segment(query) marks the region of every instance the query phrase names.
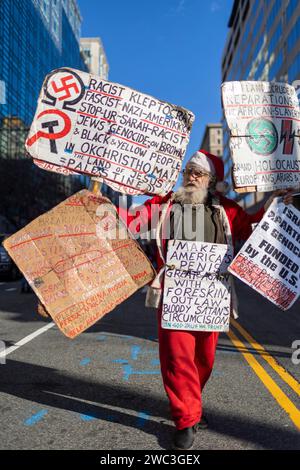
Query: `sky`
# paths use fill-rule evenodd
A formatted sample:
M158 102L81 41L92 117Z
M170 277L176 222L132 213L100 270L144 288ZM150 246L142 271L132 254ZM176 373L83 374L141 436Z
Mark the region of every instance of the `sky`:
M120 83L157 98L187 108L195 114L195 120L186 154L185 161L199 148L203 135L206 123L221 121L221 96L220 92L221 76L221 59L228 30L227 25L231 11L233 0L112 0L77 0L83 19L81 37L101 37L110 67L109 81Z

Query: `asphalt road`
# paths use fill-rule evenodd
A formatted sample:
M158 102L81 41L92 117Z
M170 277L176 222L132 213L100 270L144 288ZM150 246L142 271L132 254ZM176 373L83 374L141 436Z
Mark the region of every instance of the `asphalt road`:
M0 409L0 449L66 449L131 450L170 449L173 426L160 375L155 311L144 307L144 293L140 291L75 340L66 339L56 327L36 314L36 298L34 294L21 294L19 282L0 282L0 307L1 331L0 338L5 344L7 355L0 365ZM194 449L300 449L300 364L292 364L292 342L300 339L300 322L299 301L288 312L283 312L241 283L237 283L240 302L240 318L233 325L230 335L222 334L219 341L214 371L204 393L204 408L211 427L197 434ZM23 344L16 344L25 337Z

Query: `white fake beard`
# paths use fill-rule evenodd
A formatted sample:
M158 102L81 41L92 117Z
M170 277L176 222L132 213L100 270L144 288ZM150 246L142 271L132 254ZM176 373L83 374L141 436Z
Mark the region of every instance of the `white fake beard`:
M188 186L184 187L181 187L174 193L173 198L174 201L181 204L193 204L191 205L201 204L205 203L208 193L208 188L196 188L192 186Z

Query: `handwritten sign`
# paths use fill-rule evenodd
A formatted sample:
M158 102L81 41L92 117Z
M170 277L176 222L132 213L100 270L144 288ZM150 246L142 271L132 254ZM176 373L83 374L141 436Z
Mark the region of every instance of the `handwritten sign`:
M233 162L233 174L234 184L236 192L267 191L291 187L300 188L300 110L297 95L294 87L284 83L253 81L234 81L222 83L222 99L225 116L230 132L230 139L229 143Z
M154 276L154 270L136 241L130 238L126 228L119 219L115 208L108 199L94 194L86 190L82 190L32 222L5 241L5 247L26 278L42 304L43 308L52 318L63 333L72 339L88 328L141 287L150 282Z
M168 241L167 261L165 275L162 321L162 327L168 329L211 331L229 331L230 306L231 290L227 268L233 258L231 250L227 245L199 242L172 240Z
M76 172L63 167L45 162L40 160L34 159L33 161L35 165L42 169L52 172L64 175L65 176L74 175L79 174Z
M242 248L229 267L229 271L261 294L283 310L287 310L292 306L299 296L300 292L300 211L291 205L286 206L284 203L274 200L263 218Z
M46 168L50 171L57 171L57 167L62 167L71 172L87 174L91 176L103 178L112 188L127 194L165 194L172 189L177 180L188 142L194 116L190 111L118 84L106 81L94 75L67 68L59 68L46 76L39 98L36 113L26 143L26 148L35 161L43 161L55 166Z

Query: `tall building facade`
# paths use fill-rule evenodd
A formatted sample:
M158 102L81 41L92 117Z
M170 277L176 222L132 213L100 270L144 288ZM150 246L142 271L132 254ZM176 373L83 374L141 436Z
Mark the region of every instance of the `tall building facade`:
M210 123L206 125L203 137L200 148L209 152L215 155L222 157L223 153L223 129L221 123Z
M45 75L55 68L66 66L87 71L87 67L80 51L80 28L82 20L76 0L0 0L0 42L1 46L0 67L0 155L1 166L0 187L0 214L5 213L17 226L21 226L29 220L57 203L81 184L79 178L66 177L46 172L36 167L26 156L24 142L35 112L38 97Z
M109 66L104 48L101 39L98 37L94 38L81 38L80 41L81 49L90 72L108 81Z
M252 80L281 81L291 83L300 78L300 0L234 0L228 24L228 33L222 57L222 82L236 80ZM224 150L223 154L227 181L231 181L231 161L229 147L229 133L223 116L224 142ZM257 193L251 193L244 195L239 195L232 190L229 196L241 201L244 207L252 206L263 198L265 194Z

